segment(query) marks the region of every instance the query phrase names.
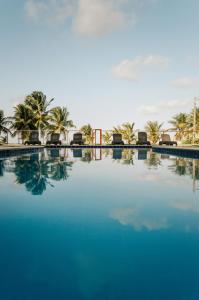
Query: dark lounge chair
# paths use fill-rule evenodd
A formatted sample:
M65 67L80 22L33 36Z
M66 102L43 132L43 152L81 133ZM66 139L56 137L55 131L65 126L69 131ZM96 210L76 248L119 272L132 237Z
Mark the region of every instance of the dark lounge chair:
M84 145L83 137L82 133L76 133L73 135L73 139L70 143L70 145L76 145L74 144L80 145Z
M46 142L46 145L53 145L51 144L57 145L61 145L60 136L60 134L56 133L52 133L49 141Z
M122 134L118 133L114 133L113 136L112 146L113 145L124 145L124 143L122 139Z
M177 142L175 141L171 141L170 135L168 134L162 134L161 137L161 141L159 143L160 147L162 145L172 146L176 145L177 147Z
M29 140L25 141L25 145L41 145L41 141L39 139L39 133L37 132L31 132L29 138Z
M147 139L147 133L145 132L138 132L138 140L136 144L139 145L151 145L151 144Z

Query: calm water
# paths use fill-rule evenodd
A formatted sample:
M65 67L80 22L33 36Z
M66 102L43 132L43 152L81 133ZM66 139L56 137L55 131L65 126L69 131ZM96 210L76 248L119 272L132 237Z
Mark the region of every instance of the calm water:
M56 149L37 154L13 158L0 161L0 300L52 300L107 300L199 300L199 161L158 155L149 151L119 150L109 151L77 150L71 151L64 149L60 150Z

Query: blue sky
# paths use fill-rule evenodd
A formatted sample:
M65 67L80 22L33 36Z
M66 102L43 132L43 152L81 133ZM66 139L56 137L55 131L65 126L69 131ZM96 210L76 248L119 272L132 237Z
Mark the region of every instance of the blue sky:
M93 127L107 129L128 121L136 123L136 128L143 128L147 120L157 120L163 122L167 128L167 122L177 111L187 111L191 109L193 97L199 95L198 89L199 83L199 41L198 36L199 20L198 16L199 4L197 0L49 0L0 0L0 92L0 106L8 115L13 111L12 107L23 100L25 96L35 90L41 90L50 98L55 97L55 105L67 106L76 125L80 126L89 122Z

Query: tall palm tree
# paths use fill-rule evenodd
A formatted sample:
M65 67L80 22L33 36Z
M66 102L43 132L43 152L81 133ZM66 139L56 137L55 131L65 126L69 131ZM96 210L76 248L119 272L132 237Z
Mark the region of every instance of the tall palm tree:
M47 127L49 123L49 112L50 112L49 108L50 104L55 100L53 99L49 100L51 101L47 101L46 95L42 94L44 93L40 91L35 91L31 93L33 94L27 96L25 100L25 105L29 107L32 111L34 115L34 119L35 125L38 130L40 135L43 134L43 129Z
M178 113L180 114L176 114L169 122L173 127L171 129L175 131L176 131L175 138L179 141L186 137L189 133L190 129L189 130L188 115L185 113Z
M0 136L2 132L3 133L7 135L9 134L7 133L11 133L10 128L9 130L8 125L11 125L12 123L12 118L8 117L5 117L4 114L3 110L0 110Z
M90 124L88 124L81 127L81 132L82 132L87 144L91 144L93 141L93 132L92 128Z
M18 104L18 105L14 107L14 113L13 122L11 128L14 132L13 134L15 137L17 133L20 133L21 134L22 142L24 142L28 137L30 133L30 130L35 130L37 129L35 125L34 118L34 114L32 110L27 105L23 104Z
M49 117L50 124L48 124L47 128L48 128L50 132L54 132L56 133L63 134L65 139L66 139L66 135L68 131L69 128L75 127L72 120L68 120L69 114L69 113L66 107L60 108L62 107L56 107L50 110Z
M149 139L153 144L157 143L160 138L160 130L163 124L163 123L160 124L156 121L148 121L145 127L146 132L147 131Z

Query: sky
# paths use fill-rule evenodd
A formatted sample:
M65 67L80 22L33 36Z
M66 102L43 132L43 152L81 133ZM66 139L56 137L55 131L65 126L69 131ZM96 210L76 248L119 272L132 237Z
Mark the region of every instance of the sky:
M25 96L36 90L44 91L48 99L54 98L54 106L67 106L70 113L70 117L78 127L88 123L94 128L108 129L126 122L135 122L135 129L143 129L148 120L163 122L166 129L170 118L180 111L189 112L193 104L193 98L199 96L199 39L198 35L199 23L198 13L199 9L199 0L13 0L0 0L0 107L8 115L13 114L13 107L24 100Z

